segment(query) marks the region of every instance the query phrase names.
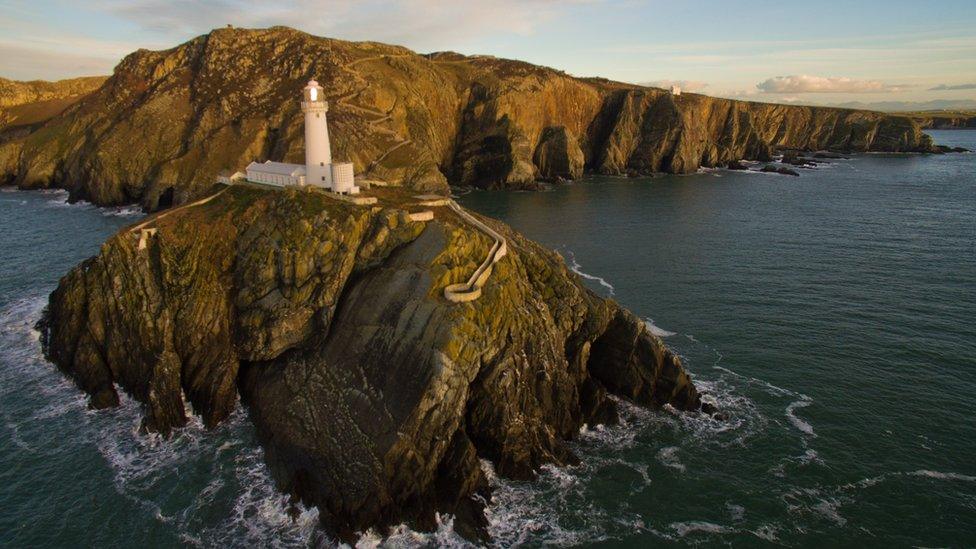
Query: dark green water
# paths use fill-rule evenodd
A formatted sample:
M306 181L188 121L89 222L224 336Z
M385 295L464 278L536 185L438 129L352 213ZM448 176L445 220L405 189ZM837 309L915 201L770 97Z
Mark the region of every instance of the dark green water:
M585 429L575 447L584 460L578 467L546 469L535 483L498 482L489 517L499 546L547 544L647 547L655 545L822 546L976 546L976 157L968 154L929 157L865 155L796 177L725 172L636 180L595 178L542 193L471 193L460 199L464 205L500 219L560 252L593 286L646 318L684 358L699 385L732 417L725 423L626 407L622 426ZM107 235L138 218L85 206L63 207L61 195L4 191L0 203L0 546L196 546L313 545L322 543L313 509L292 521L284 511L285 499L274 491L243 413L211 435L195 423L170 442L137 435L138 407L130 402L114 412L87 412L82 396L42 359L32 325L61 273L95 251ZM387 539L365 534L362 546L460 544L447 517L438 533L420 535L404 528ZM976 148L976 132L933 132L938 142Z

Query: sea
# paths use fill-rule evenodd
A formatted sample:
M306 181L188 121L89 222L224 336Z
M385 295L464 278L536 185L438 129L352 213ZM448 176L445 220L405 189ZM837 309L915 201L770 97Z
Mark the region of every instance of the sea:
M483 462L495 493L486 513L494 546L648 547L653 546L836 547L973 547L976 537L976 154L927 155L863 154L798 171L801 177L708 169L692 175L643 178L590 177L541 192L469 192L458 199L464 206L501 220L558 252L592 290L632 310L681 357L705 397L729 416L723 421L620 403L622 420L615 426L584 426L572 446L582 463L568 467L545 467L532 482L501 479ZM288 498L276 491L244 410L211 432L196 419L170 439L138 434L140 406L129 398L116 410L88 411L84 396L43 358L34 325L61 275L97 250L106 237L143 216L137 208L98 208L86 203L67 204L65 192L4 190L0 194L0 547L328 547L336 544L321 531L314 507L289 512ZM416 532L404 524L388 532L362 532L357 547L469 547L445 514L434 532ZM976 131L931 131L938 143L976 149Z

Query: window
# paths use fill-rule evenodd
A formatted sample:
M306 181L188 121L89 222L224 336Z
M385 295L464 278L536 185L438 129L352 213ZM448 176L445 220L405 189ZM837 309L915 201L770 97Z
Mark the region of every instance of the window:
M325 176L322 176L321 179L323 181L325 181L326 177L325 179Z
M316 118L318 118L321 116L319 115L321 114L317 113L315 114Z
M320 162L320 166L324 166L324 162Z

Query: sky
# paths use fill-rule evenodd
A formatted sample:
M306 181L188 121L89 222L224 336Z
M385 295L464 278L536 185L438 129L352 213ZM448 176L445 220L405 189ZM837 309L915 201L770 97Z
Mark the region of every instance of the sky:
M519 59L564 70L578 76L600 76L620 81L667 86L677 82L686 90L712 95L767 101L821 104L923 102L976 99L976 0L903 1L899 0L789 1L683 0L282 0L267 3L243 0L0 0L0 76L16 79L52 79L109 73L124 55L138 48L165 49L226 24L248 27L287 25L316 35L353 40L372 40L403 45L420 52L449 50Z

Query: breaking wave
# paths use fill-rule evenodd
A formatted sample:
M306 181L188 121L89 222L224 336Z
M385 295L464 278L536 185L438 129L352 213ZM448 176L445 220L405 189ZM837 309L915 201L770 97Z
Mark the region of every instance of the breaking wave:
M571 263L568 266L570 270L582 278L596 282L608 290L608 295L613 296L615 292L614 287L604 279L600 277L586 273L581 270L581 265L576 261L575 254L571 251L567 251Z
M813 403L812 399L804 398L803 399L790 403L785 410L785 415L790 423L801 432L810 437L816 437L813 427L809 423L798 417L794 412L798 409L808 407Z
M653 319L645 318L645 324L649 331L654 335L658 337L668 337L676 335L676 332L665 330L655 325Z
M148 519L164 525L185 544L201 546L320 546L333 544L318 526L318 511L294 504L276 488L242 406L223 425L208 432L198 417L190 416L189 424L169 438L138 432L142 414L140 404L120 392L121 406L103 411L88 410L86 396L42 357L38 333L34 327L47 301L46 296L33 296L11 302L0 310L0 397L5 401L4 426L21 451L43 454L85 454L92 447L110 469L114 491L144 511L142 517L128 517L132 525L144 525ZM16 391L36 398L14 408L8 403Z

